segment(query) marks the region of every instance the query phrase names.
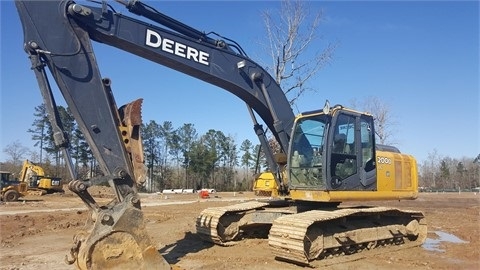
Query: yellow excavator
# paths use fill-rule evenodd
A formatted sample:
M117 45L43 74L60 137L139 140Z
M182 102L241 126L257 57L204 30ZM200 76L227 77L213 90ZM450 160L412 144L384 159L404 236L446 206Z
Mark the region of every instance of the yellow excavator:
M63 188L63 184L61 178L55 177L50 177L45 175L44 169L40 166L28 160L25 160L18 178L19 181L23 182L28 183L28 192L34 194L43 195L49 193L60 192L64 192Z
M258 195L271 196L276 199L257 200L237 205L205 209L196 220L197 231L203 239L226 247L251 236L262 237L261 233L266 231L263 237L267 238L274 255L278 259L302 265L308 265L315 260L350 254L379 247L392 246L400 246L404 248L421 245L427 237L427 227L426 220L422 212L414 210L406 210L384 207L341 207L341 202L387 200L408 200L416 198L418 185L416 161L414 157L402 153L395 147L376 144L375 139L373 115L345 108L339 105L332 107L327 102L322 110L308 112L298 115L294 122L287 154L276 160L282 170L262 173L255 180L255 190Z
M425 240L427 232L426 219L421 211L382 207L342 207L342 201L411 200L417 197L417 169L415 159L393 147L376 144L374 116L327 102L322 108L295 116L281 88L267 71L249 58L239 44L213 32L205 33L182 23L137 0L118 0L128 11L148 19L148 22L123 15L106 2L89 5L72 1L17 1L16 5L24 31L24 48L36 76L54 133L55 144L61 149L72 178L69 187L85 204L91 212L85 228L76 234L67 262L81 269L169 269L171 265L157 252L146 231L137 187L144 183L146 177L141 140L141 99L117 108L109 78L102 78L97 63L92 41L117 48L199 79L232 93L244 102L253 122L253 129L259 140L267 160L269 172L262 174L264 185L273 180L272 199L254 200L225 207L208 208L201 212L196 220L196 232L202 239L221 245L231 245L245 238L265 233L275 258L298 264L308 265L315 260L393 245L407 247L418 246ZM57 85L103 172L102 176L89 179L77 179L68 149L69 144L59 117L47 74L47 69ZM88 187L108 182L114 192L116 199L105 205L98 204L88 192ZM277 153L271 148L266 135L266 127L278 143L280 149ZM125 66L125 71L133 78L134 71ZM262 118L265 128L256 120Z

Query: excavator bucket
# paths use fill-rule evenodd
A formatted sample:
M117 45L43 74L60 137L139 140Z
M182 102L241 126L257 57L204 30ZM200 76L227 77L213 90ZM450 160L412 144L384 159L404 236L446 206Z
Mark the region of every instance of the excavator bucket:
M139 204L138 198L130 195L122 202L111 206L107 206L103 209L97 212L93 212L94 216L88 221L85 229L77 233L74 237L74 245L71 249L70 253L71 259L67 258L67 263L75 265L77 269L120 269L124 270L133 269L137 270L142 269L171 269L170 265L160 254L152 243L146 231L142 211L135 206Z
M69 189L76 193L86 204L90 208L91 216L84 229L74 236L74 245L71 249L70 254L71 259L67 259L67 263L74 264L79 269L127 269L144 270L157 269L171 269L170 265L160 254L152 243L145 227L143 214L141 210L140 201L136 192L136 188L131 188L120 181L112 181L114 191L117 195L116 199L105 206L99 207L87 190L87 186L84 182L76 180L69 183ZM143 151L139 129L141 124L141 108L142 100L138 99L121 107L117 113L119 128L126 149L132 160L135 185L142 185L146 175L143 160ZM112 107L117 108L112 99ZM107 87L110 81L105 81ZM130 189L130 193L124 191Z

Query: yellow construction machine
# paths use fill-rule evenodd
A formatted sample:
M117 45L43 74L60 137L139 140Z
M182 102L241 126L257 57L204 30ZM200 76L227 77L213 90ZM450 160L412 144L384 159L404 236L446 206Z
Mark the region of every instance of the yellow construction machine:
M18 181L28 183L28 192L34 194L43 195L49 193L60 192L64 192L63 188L63 184L61 178L55 177L50 177L45 175L44 169L40 166L28 160L23 161L23 166L19 174Z
M278 187L276 183L274 175L270 172L261 172L263 173L256 174L254 177L253 186L253 190L256 196L271 197L277 197L279 196L278 191Z
M20 197L24 197L27 193L27 183L9 179L11 178L11 173L6 171L0 171L0 175L1 179L0 184L0 199L5 202L12 202L17 201Z
M197 219L197 232L203 239L221 245L231 245L251 236L267 238L274 255L278 259L302 265L310 265L312 261L356 253L364 250L392 246L404 248L421 245L427 237L427 227L426 220L422 212L415 210L409 210L386 207L369 207L363 206L353 207L341 206L342 202L362 201L367 202L383 200L411 200L417 197L418 182L416 160L411 155L403 154L395 147L375 144L374 119L370 114L349 109L339 105L331 107L327 102L322 110L303 113L295 118L287 150L282 158L274 158L278 165L276 170L260 174L254 181L254 190L257 195L274 197L224 207L206 208Z

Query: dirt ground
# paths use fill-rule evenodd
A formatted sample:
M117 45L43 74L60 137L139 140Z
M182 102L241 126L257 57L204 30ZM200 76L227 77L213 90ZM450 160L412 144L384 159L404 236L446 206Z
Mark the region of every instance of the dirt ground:
M480 194L467 193L428 194L423 192L416 201L393 201L369 203L371 205L392 206L407 209L421 210L427 216L429 235L425 244L416 248L395 250L395 248L377 249L352 255L340 263L324 261L322 268L333 269L480 269ZM220 247L201 241L195 233L195 219L202 210L208 207L228 205L255 198L251 193L238 194L228 193L217 193L208 199L200 199L196 194L170 194L166 195L152 194L141 194L142 204L146 216L148 232L159 250L174 269L288 269L299 269L303 267L275 260L270 252L267 239L248 239L230 247ZM4 203L0 205L0 231L1 235L0 258L0 269L32 269L39 270L74 269L63 262L64 258L72 244L72 238L75 232L84 225L88 212L79 199L68 193L39 196L28 196L15 203ZM95 198L102 203L109 202L111 195L106 191L100 188L92 192Z

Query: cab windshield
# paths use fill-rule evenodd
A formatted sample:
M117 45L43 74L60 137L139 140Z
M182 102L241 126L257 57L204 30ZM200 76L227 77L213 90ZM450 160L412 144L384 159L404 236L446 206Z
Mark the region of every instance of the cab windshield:
M291 153L289 163L289 178L290 186L298 188L305 187L311 187L324 188L325 186L322 176L323 175L322 166L323 161L322 154L324 147L325 138L326 134L325 130L328 117L324 115L317 115L297 120L291 140L292 144L289 153Z

